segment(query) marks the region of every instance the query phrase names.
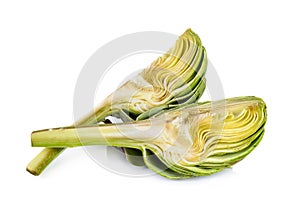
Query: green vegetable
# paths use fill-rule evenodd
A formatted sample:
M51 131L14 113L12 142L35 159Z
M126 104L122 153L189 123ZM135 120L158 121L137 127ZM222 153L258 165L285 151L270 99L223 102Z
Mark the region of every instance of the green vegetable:
M170 49L167 53L160 57L140 73L125 83L103 101L94 112L84 118L75 124L79 126L93 125L105 121L105 117L112 116L121 118L123 122L127 122L146 119L162 111L196 102L201 96L205 88L205 80L204 76L207 68L207 58L205 49L202 45L200 38L192 30L188 29L184 34L179 37L174 47ZM35 175L39 175L47 166L53 160L65 149L63 148L46 148L35 158L27 165L27 171ZM131 155L138 156L143 154L139 150L126 148L127 159L133 163L139 165L143 164L143 160L140 160L136 157L131 157Z
M141 150L145 162L148 167L162 176L174 179L186 178L196 176L209 175L220 171L233 165L241 160L246 156L256 147L263 137L266 120L266 106L262 99L254 97L238 97L216 102L208 102L189 105L184 107L162 112L146 120L126 123L106 125L98 125L83 127L69 127L44 130L33 132L31 136L32 142L32 146L39 147L70 147L94 145L107 145L111 146L132 148Z

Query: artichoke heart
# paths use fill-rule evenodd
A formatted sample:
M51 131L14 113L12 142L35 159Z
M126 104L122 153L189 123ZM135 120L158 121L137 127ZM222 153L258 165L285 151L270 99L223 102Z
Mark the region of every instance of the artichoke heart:
M167 114L171 125L167 126L163 135L156 139L154 143L160 149L154 149L146 146L144 147L145 159L146 164L158 173L167 177L176 178L184 178L194 176L199 176L213 174L231 166L241 160L253 150L258 144L262 138L267 116L265 103L260 98L252 97L238 97L216 102L208 102L202 103L197 106L193 105L177 110L171 111ZM153 157L154 153L168 169L162 170L153 165L160 163L154 163L146 158Z
M112 115L120 118L125 122L145 119L163 110L195 102L200 98L204 91L205 87L205 79L204 75L207 67L207 58L205 49L202 45L200 38L189 28L184 34L179 37L174 46L167 53L160 57L147 68L123 84L100 105L95 115L97 122L102 121L105 116ZM89 120L85 119L86 123L94 119L89 116Z

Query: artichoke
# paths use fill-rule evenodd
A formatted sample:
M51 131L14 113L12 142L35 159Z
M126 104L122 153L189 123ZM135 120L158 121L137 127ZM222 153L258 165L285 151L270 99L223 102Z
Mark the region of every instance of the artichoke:
M189 29L179 37L174 46L167 53L160 57L147 68L123 84L113 93L109 96L90 114L75 124L77 126L83 126L96 124L105 121L106 117L111 116L120 118L123 122L127 122L146 119L162 111L196 102L201 96L205 88L205 74L207 66L207 58L205 49L202 45L200 38L190 29ZM65 148L45 148L41 153L28 164L27 171L35 175L39 175L49 163L59 155ZM139 150L126 148L127 159L138 166L144 162L135 156L143 155Z
M145 120L126 123L106 125L98 125L82 127L67 127L33 132L31 136L32 146L43 147L69 147L95 145L107 145L111 146L132 148L141 150L146 165L152 170L165 177L173 179L177 179L208 175L218 172L233 165L241 160L251 152L259 143L263 136L267 116L265 103L262 99L255 97L239 97L228 99L224 101L197 103L179 108L161 112Z

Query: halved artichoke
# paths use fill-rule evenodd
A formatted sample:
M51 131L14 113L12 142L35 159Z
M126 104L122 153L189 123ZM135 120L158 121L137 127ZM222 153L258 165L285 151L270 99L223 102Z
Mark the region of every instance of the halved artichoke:
M125 122L146 119L164 110L196 102L201 96L205 88L205 74L207 66L207 58L205 49L202 45L200 38L189 28L185 33L180 36L173 47L167 53L160 57L147 68L137 75L132 78L122 85L113 93L109 96L90 114L75 124L76 126L80 126L96 124L104 121L107 116L114 116L120 118ZM39 175L49 163L59 155L65 149L61 148L46 148L35 158L27 165L27 171L35 175ZM139 150L127 148L125 150L127 155L127 159L134 164L139 165L143 165L143 159L135 156L143 156Z
M68 127L48 130L44 130L33 132L31 137L32 141L32 146L53 147L68 147L94 145L108 145L112 146L133 148L141 150L145 162L148 167L162 176L173 179L187 178L197 176L209 175L220 171L233 165L241 160L246 156L256 147L263 137L265 124L267 119L266 106L262 99L254 97L240 97L228 99L224 101L199 103L168 111L164 111L146 120L112 125L103 125L84 127Z

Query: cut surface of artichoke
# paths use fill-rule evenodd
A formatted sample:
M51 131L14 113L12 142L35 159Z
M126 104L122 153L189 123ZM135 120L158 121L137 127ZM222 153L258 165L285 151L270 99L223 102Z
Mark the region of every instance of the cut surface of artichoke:
M251 152L259 143L264 133L264 126L266 122L266 105L260 98L252 97L241 97L237 98L231 98L224 101L199 103L160 113L146 120L112 125L103 125L84 127L69 127L47 130L36 131L32 133L32 146L60 147L67 147L97 145L107 145L140 149L143 155L144 160L147 166L154 171L163 176L174 179L208 175L218 172L233 165L241 160Z
M163 110L192 103L199 99L203 93L205 88L205 80L204 76L207 66L207 58L205 49L202 45L200 38L189 28L184 34L179 37L174 46L167 53L160 57L148 67L122 85L113 93L105 99L96 110L94 119L89 114L88 118L81 120L86 124L95 123L101 121L107 116L112 115L120 118L125 122L145 119Z

